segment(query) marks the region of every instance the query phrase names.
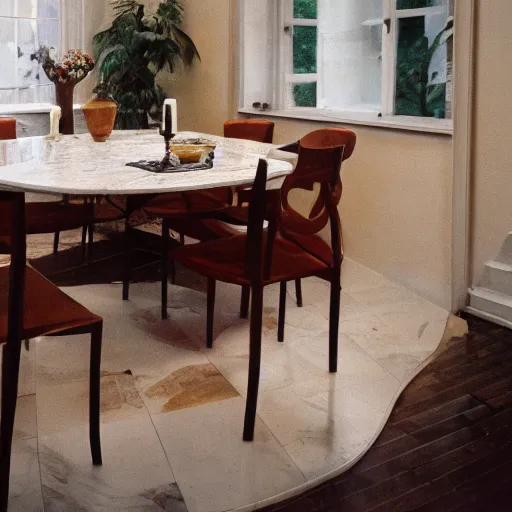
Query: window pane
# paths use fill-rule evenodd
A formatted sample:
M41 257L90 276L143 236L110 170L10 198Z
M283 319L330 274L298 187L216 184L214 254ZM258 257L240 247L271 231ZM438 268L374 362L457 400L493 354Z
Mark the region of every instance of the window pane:
M397 9L399 10L410 9L431 7L441 5L446 3L446 0L397 0Z
M33 18L52 18L56 19L59 18L60 4L59 0L17 0L18 4L18 17Z
M14 0L1 0L0 3L0 16L14 16Z
M395 114L400 115L446 118L446 98L447 64L448 60L446 38L446 13L429 16L423 16L400 19L398 24L399 32L398 36L395 105Z
M293 96L294 102L296 107L317 107L317 82L311 83L293 84Z
M293 39L293 74L317 73L317 27L301 26L294 26Z
M294 18L303 19L317 19L317 0L294 0Z
M59 21L47 19L37 20L19 19L18 24L18 82L20 86L37 85L49 83L45 74L38 62L31 57L40 46L45 46L59 48Z
M11 87L15 87L17 83L16 78L16 51L15 40L15 26L16 20L9 18L0 18L0 88Z
M376 112L380 112L381 96L382 32L383 4L382 0L331 0L324 3L319 11L319 53L321 62L319 66L321 79L318 101L321 108Z

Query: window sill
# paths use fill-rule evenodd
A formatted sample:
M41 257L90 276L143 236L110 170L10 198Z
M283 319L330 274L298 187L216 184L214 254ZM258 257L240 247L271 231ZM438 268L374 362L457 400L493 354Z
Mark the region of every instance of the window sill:
M376 117L376 113L348 112L340 112L316 109L278 110L268 110L264 111L248 108L239 108L238 112L242 114L259 115L267 117L279 117L304 120L335 123L342 123L352 125L356 125L371 126L380 128L402 130L449 135L453 135L453 121L446 119L427 118L406 116L394 116Z
M35 103L33 104L0 104L0 115L10 115L33 114L49 114L54 105L47 103ZM82 105L76 104L73 105L75 111L80 109Z

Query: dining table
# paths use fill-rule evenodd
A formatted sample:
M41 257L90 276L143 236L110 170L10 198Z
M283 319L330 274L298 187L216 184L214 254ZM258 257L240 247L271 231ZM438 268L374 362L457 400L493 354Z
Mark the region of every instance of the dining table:
M229 186L251 185L254 180L259 159L264 157L268 163L268 182L279 188L283 178L293 170L293 164L289 161L267 157L277 150L275 145L239 139L232 139L196 132L180 132L173 138L173 143L195 139L212 141L216 145L212 168L183 172L157 173L125 165L142 160L161 160L165 153L164 139L156 130L114 131L109 139L104 143L94 142L90 134L67 135L56 138L44 137L30 137L0 142L0 190L53 195L106 196L153 194L198 190Z

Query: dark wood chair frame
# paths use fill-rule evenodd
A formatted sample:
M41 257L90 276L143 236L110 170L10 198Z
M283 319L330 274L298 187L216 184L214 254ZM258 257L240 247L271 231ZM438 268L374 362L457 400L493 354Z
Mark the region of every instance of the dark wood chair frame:
M8 319L7 341L3 346L2 369L2 394L0 436L0 512L6 512L8 504L11 455L13 433L17 399L21 349L23 338L25 276L26 268L25 199L24 193L10 192L0 192L0 201L10 201L12 209L11 248L11 260L9 272ZM93 465L102 465L102 459L100 437L100 371L103 321L101 320L89 325L52 332L50 336L62 336L84 334L91 334L90 371L89 437Z
M244 441L253 441L254 433L260 375L263 302L263 292L266 281L270 279L273 246L278 229L287 238L295 244L294 233L302 234L298 228L297 216L302 217L290 207L287 200L288 193L294 188L313 190L314 183L320 183L320 193L311 213L310 219L304 219L306 223L313 224L315 234L330 223L331 235L332 265L318 276L330 281L329 360L329 371L333 373L337 371L338 352L338 336L341 292L340 275L343 258L340 220L337 208L341 194L340 172L345 146L331 148L332 168L312 176L303 175L297 178L292 174L285 181L280 196L266 192L267 163L261 159L255 181L251 191L251 200L249 204L249 219L246 240L246 250L245 273L250 282L249 292L252 296L250 322L249 366L247 396L243 435ZM216 279L208 276L207 293L207 345L211 346L213 339L213 325L215 298ZM264 243L263 224L265 219L279 219L276 224L269 225L266 243ZM281 303L280 321L284 328L284 304ZM306 150L312 154L316 150ZM281 293L284 287L281 282ZM217 278L222 281L222 275Z

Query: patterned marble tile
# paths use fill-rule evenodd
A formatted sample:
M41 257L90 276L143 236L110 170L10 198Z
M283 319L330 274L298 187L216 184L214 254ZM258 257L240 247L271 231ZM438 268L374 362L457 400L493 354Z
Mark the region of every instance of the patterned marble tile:
M22 440L33 439L37 437L37 420L36 399L36 395L26 395L28 396L18 397L17 402L13 438L17 440Z
M89 382L81 380L53 386L38 386L37 399L38 429L39 436L71 430L88 425L89 405ZM101 423L117 423L124 420L148 417L148 413L136 387L132 375L121 373L103 375L101 379Z
M9 512L43 512L43 505L37 446L37 438L24 440L15 440L12 447L11 470L9 496Z
M188 366L174 372L164 379L145 390L144 394L149 400L158 402L161 407L161 412L165 413L228 399L240 396L219 371L211 364Z
M383 277L382 275L354 261L349 258L345 258L342 265L341 278L341 284L344 291L349 293L376 288L384 286L391 287L397 287L399 286Z
M187 510L171 469L149 417L101 426L103 465L99 467L92 466L89 449L87 428L81 428L41 438L39 447L45 512L63 511L104 512L134 510L183 512Z
M257 502L301 484L306 480L264 424L257 419L254 442L250 443L241 441L245 402L241 397L154 417L154 422L190 512L201 511L220 512Z
M259 404L259 415L306 477L311 480L348 463L365 447L378 429L389 405L399 388L399 382L355 344L345 338L341 344L338 371L334 376L324 372L323 378L312 380L304 380L281 389L261 392ZM304 339L302 347L295 345L292 350L303 351L303 355L309 354L311 360L326 361L328 351L323 348L315 355L318 344L314 341L311 348Z
M325 370L319 368L298 352L291 350L291 346L286 343L282 344L277 342L275 331L270 331L269 334L263 336L262 343L260 390L278 389L306 378L321 378ZM232 329L216 341L219 350L214 349L207 354L209 359L243 397L246 393L247 380L249 341L249 335L248 326L240 326ZM229 344L230 348L228 354L225 341ZM237 339L242 341L237 343Z

